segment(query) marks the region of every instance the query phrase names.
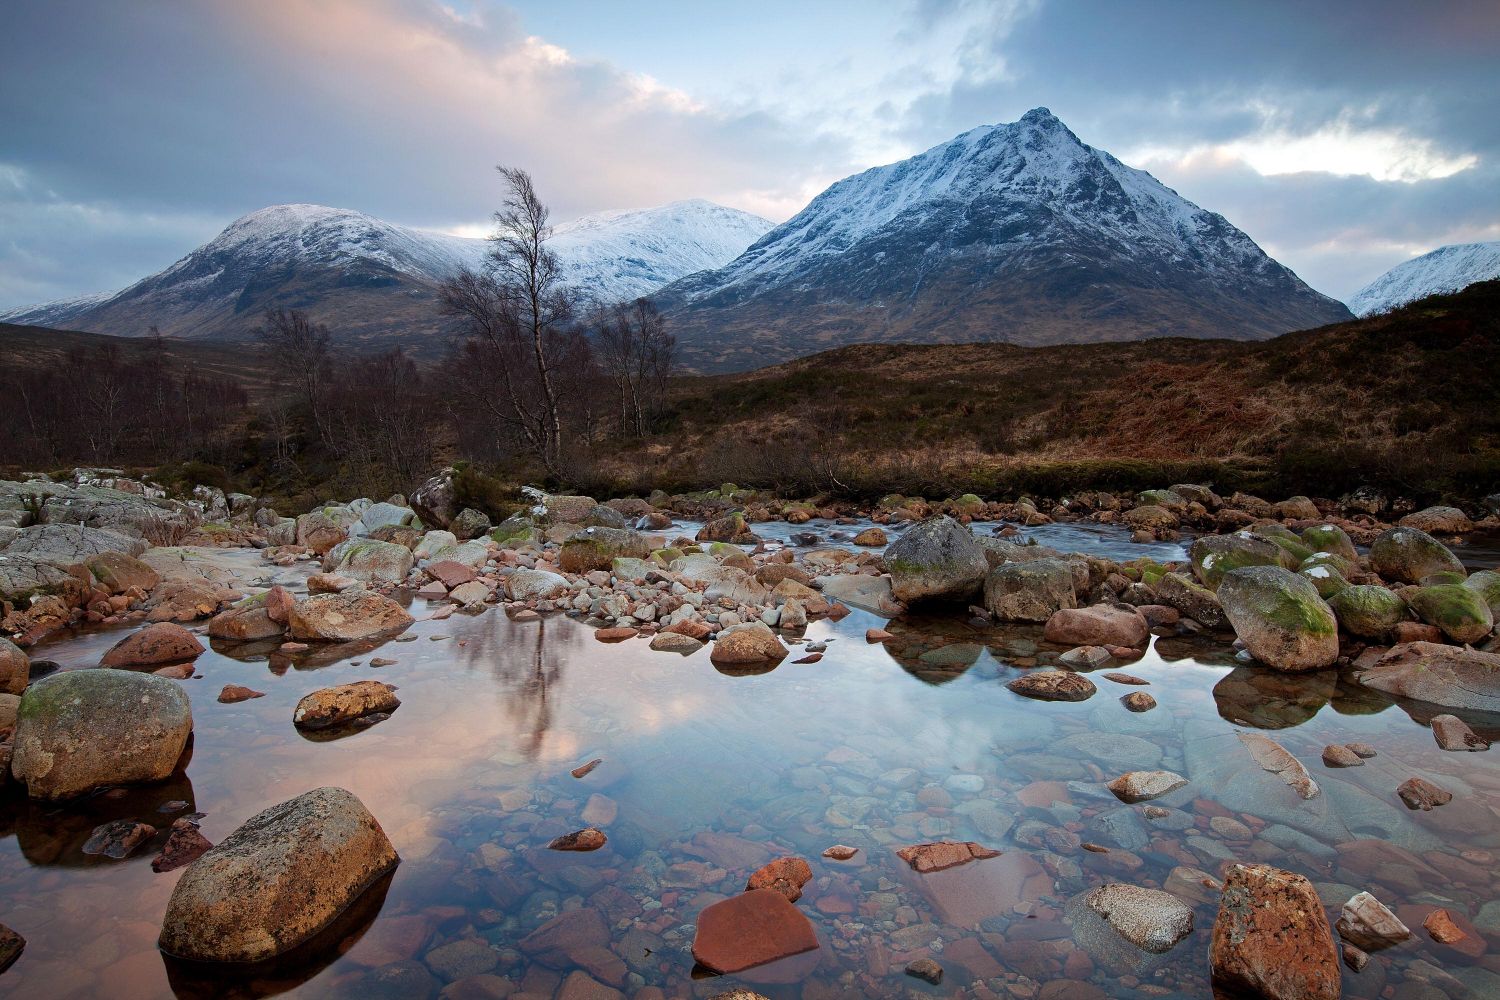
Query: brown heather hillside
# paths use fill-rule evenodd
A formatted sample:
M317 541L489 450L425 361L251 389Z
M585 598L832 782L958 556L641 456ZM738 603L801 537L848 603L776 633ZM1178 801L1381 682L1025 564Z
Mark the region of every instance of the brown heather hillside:
M1137 476L1151 477L1165 463L1185 474L1191 471L1324 495L1370 482L1408 491L1474 496L1500 488L1500 282L1486 282L1458 294L1430 298L1388 314L1251 343L1179 339L1031 348L992 344L850 346L745 374L680 380L673 391L672 424L646 447L618 454L602 472L633 481L642 462L666 466L686 480L817 480L819 468L853 488L917 488L1028 488L1132 485Z

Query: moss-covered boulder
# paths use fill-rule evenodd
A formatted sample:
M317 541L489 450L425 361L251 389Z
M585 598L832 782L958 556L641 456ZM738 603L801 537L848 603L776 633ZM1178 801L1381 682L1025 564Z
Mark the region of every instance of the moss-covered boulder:
M1300 537L1302 543L1315 552L1326 552L1334 554L1352 562L1358 562L1358 552L1352 540L1344 530L1336 525L1323 524L1311 526L1303 530Z
M1410 619L1410 611L1405 601L1392 591L1378 585L1356 585L1347 587L1328 599L1328 603L1341 627L1351 635L1380 642L1388 641L1397 624Z
M616 558L644 559L649 557L652 550L646 537L632 530L626 529L591 527L575 533L562 545L560 566L565 572L584 573L594 570L610 570Z
M366 582L397 583L404 581L414 564L415 558L412 550L401 544L370 539L351 539L339 544L326 555L323 561L323 570Z
M1480 642L1493 631L1495 622L1492 611L1479 592L1461 584L1445 584L1433 586L1425 586L1407 592L1406 600L1422 622L1438 627L1454 642L1465 644Z
M1236 634L1256 660L1275 669L1292 672L1327 668L1333 665L1339 654L1337 619L1310 581L1281 567L1255 566L1232 570L1222 579L1217 595Z
M208 633L211 637L233 641L252 641L281 636L285 630L285 623L274 620L267 602L270 591L245 598L216 615L209 622Z
M1294 569L1304 560L1313 554L1314 550L1304 543L1299 535L1283 525L1275 523L1268 523L1254 527L1250 533L1255 537L1270 541L1279 547L1283 553L1281 564L1285 568Z
M188 697L178 683L153 674L105 669L63 671L30 686L21 698L13 741L12 772L32 798L48 800L72 799L104 787L164 780L172 774L193 727Z
M1175 609L1182 615L1193 620L1206 627L1216 629L1223 627L1227 622L1221 603L1213 591L1199 584L1185 574L1173 572L1166 572L1152 579L1143 570L1143 580L1152 586L1158 599L1164 604Z
M1490 570L1483 570L1474 573L1464 581L1464 585L1477 593L1490 609L1493 617L1500 622L1500 573Z
M1461 562L1449 549L1426 532L1413 527L1398 526L1387 530L1377 537L1371 546L1369 555L1371 567L1384 579L1414 584L1420 583L1423 578L1441 572L1465 573Z
M297 544L302 545L319 555L325 554L348 537L350 528L359 522L359 515L347 507L332 505L303 514L296 519L295 535Z
M1077 607L1072 566L1065 560L1043 559L1027 562L1002 564L991 569L984 579L984 607L1001 621L1046 623L1056 611Z
M501 547L514 549L529 545L540 548L543 540L542 533L527 515L513 515L490 530L487 537Z
M1322 562L1310 557L1298 570L1298 574L1312 582L1320 597L1326 600L1351 585L1333 562Z
M897 600L909 603L924 601L967 601L977 593L984 580L989 565L983 550L967 527L945 515L915 525L884 550L884 562L892 577L892 588Z
M1137 506L1155 505L1171 511L1176 514L1180 515L1186 512L1190 501L1183 495L1172 489L1153 489L1139 492L1135 498Z
M1157 531L1173 530L1180 526L1180 518L1168 508L1155 504L1145 504L1129 510L1122 515L1122 520L1134 530Z
M1244 532L1225 535L1205 535L1194 540L1189 548L1189 556L1195 578L1211 590L1216 590L1225 574L1232 570L1249 566L1282 566L1283 550L1270 540L1256 537Z

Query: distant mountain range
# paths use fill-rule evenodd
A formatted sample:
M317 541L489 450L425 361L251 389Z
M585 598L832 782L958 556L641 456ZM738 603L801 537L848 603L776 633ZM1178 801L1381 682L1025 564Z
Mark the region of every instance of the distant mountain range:
M401 343L421 351L437 348L444 323L437 301L438 286L461 267L481 267L489 242L397 226L354 211L311 205L279 205L260 210L236 220L214 239L167 268L120 291L0 313L0 321L128 336L145 335L154 324L167 336L196 339L238 339L251 335L268 307L301 308L329 325L343 338L377 346ZM604 301L638 298L692 272L725 264L772 226L766 219L706 201L694 199L645 210L596 214L556 227L554 241L570 283Z
M1348 304L1357 316L1366 316L1391 309L1430 295L1458 291L1477 282L1500 277L1500 241L1445 246L1396 266L1354 294Z
M1201 209L1149 176L1082 142L1046 108L1037 108L1014 123L979 127L902 162L872 169L837 182L730 263L671 284L658 295L691 364L703 370L749 369L849 343L873 341L931 343L997 341L1028 345L1131 340L1168 336L1251 340L1350 319L1344 304L1314 291L1221 216Z

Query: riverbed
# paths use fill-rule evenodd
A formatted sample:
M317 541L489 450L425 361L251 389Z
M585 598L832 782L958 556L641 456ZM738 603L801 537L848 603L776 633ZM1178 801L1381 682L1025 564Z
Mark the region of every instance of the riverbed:
M644 640L600 644L590 628L559 614L519 623L497 610L428 620L435 607L413 599L414 627L380 646L325 647L293 658L266 647L213 644L187 681L196 726L189 759L172 780L59 807L29 804L12 784L0 799L0 920L27 937L25 954L0 980L0 993L24 997L395 996L461 996L592 997L578 973L629 996L654 987L667 997L705 997L740 985L779 1000L844 996L977 995L1060 998L1209 996L1207 953L1218 893L1197 885L1192 934L1161 956L1125 950L1070 916L1069 900L1116 880L1192 894L1193 871L1216 877L1226 860L1264 861L1308 875L1331 910L1366 888L1409 922L1415 937L1344 976L1345 996L1373 998L1405 982L1433 983L1446 995L1500 996L1499 753L1440 752L1418 706L1401 706L1332 672L1291 678L1243 664L1224 636L1163 635L1135 662L1112 661L1093 674L1099 693L1079 704L1026 701L1003 683L1062 654L1033 627L987 625L958 612L885 621L862 612L812 624L780 666L744 672L715 668L706 648L688 656L650 652ZM162 913L178 873L152 873L154 846L120 862L85 856L80 847L96 824L129 817L166 829L174 816L202 812L202 832L215 843L263 808L324 784L349 788L382 823L403 861L346 931L306 965L255 977L180 967L155 950ZM690 950L697 913L740 889L756 866L787 853L807 858L814 872L797 907L813 921L820 949L736 976L696 978ZM310 741L291 725L293 705L313 689L374 677L398 686L402 705L389 719L335 741ZM1103 526L1054 525L1024 532L1044 545L1117 557L1180 558L1175 542L1150 550ZM1323 793L1306 802L1249 758L1236 734L1269 734L1307 766ZM942 839L976 840L1001 856L921 877L895 856L896 847ZM1102 784L1125 770L1157 768L1186 775L1189 785L1155 802L1163 816L1118 801ZM127 629L93 629L60 636L29 652L66 670L91 666ZM1478 955L1436 944L1420 928L1424 913L1439 905L1473 922ZM1454 792L1454 802L1430 812L1407 811L1394 789L1415 774ZM548 840L589 824L607 832L609 844L589 855L546 851ZM1379 751L1365 766L1334 771L1319 762L1324 745L1359 741ZM793 544L796 531L854 533L859 525L756 525L769 540ZM902 974L907 959L931 955L947 972L935 987ZM532 933L565 911L597 912L542 940ZM230 705L214 700L226 683L263 690L265 697ZM1120 696L1149 691L1159 707L1134 714ZM821 662L794 664L807 643L827 643ZM860 849L850 862L821 857L835 843ZM1101 676L1124 670L1150 686L1121 685ZM896 638L867 645L865 629L880 626ZM581 779L569 770L598 757L604 762Z

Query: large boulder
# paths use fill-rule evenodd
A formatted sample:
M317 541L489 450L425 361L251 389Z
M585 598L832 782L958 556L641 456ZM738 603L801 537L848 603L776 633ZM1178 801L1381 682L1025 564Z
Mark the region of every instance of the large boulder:
M707 521L694 538L701 542L721 542L735 544L753 544L761 540L751 530L743 514L738 512Z
M1495 623L1492 611L1480 593L1474 589L1460 584L1445 584L1415 588L1405 592L1407 603L1423 622L1438 627L1453 641L1462 644L1479 643L1493 631Z
M913 526L884 550L884 561L892 579L892 589L896 599L908 603L927 600L967 601L977 594L989 565L984 552L969 530L951 517L945 515Z
M405 527L411 526L416 519L416 513L412 508L388 502L377 502L361 512L359 522L360 534L370 535L383 528Z
M318 555L326 554L349 536L349 529L359 521L359 516L347 507L326 506L297 517L295 536L297 544L304 546Z
M12 772L33 799L66 800L103 787L164 780L173 773L193 727L189 698L176 682L151 674L105 669L63 671L30 686L22 696L13 741Z
M1327 668L1333 665L1339 654L1337 621L1333 613L1308 580L1280 567L1255 566L1230 571L1222 580L1217 593L1229 622L1250 653L1262 664L1284 671L1301 671Z
M549 495L543 501L546 521L550 524L584 524L589 515L598 505L594 498L585 496Z
M1149 627L1145 618L1136 610L1097 605L1092 607L1075 609L1061 609L1053 613L1047 620L1044 634L1047 641L1075 646L1113 646L1135 647L1143 645L1149 637Z
M1387 530L1378 536L1371 545L1369 556L1372 569L1385 579L1413 584L1419 583L1426 577L1439 573L1451 572L1461 574L1465 572L1461 562L1447 547L1425 532L1416 528L1399 526Z
M1194 540L1188 551L1194 574L1200 582L1210 590L1216 590L1224 575L1232 570L1249 566L1283 566L1283 549L1270 540L1253 536L1246 531L1227 535L1205 535Z
M616 558L648 558L652 551L650 543L644 535L629 529L590 527L576 533L563 544L559 563L565 573L585 573L595 570L610 570Z
M369 539L349 539L339 544L327 553L322 564L323 570L366 582L397 584L403 582L415 563L415 556L409 548L398 543Z
M204 652L204 647L191 632L179 625L168 622L157 622L146 626L120 640L105 653L101 661L102 667L156 666L191 661Z
M1210 946L1210 971L1216 993L1273 1000L1337 1000L1341 993L1341 976L1336 947L1321 900L1311 882L1304 876L1265 865L1234 865L1228 871Z
M1179 898L1161 890L1112 882L1092 890L1084 897L1083 904L1105 921L1115 932L1138 948L1154 954L1165 953L1193 930L1193 910Z
M984 577L983 606L1002 621L1044 623L1058 610L1076 608L1073 569L1068 562L1056 559L1044 559L1021 563L1005 563L991 569Z
M1358 552L1352 540L1344 530L1336 525L1324 524L1307 527L1301 534L1300 539L1307 547L1315 552L1327 552L1353 562L1358 561Z
M505 585L511 600L522 601L546 599L560 596L569 590L569 580L558 574L541 570L522 568L505 577Z
M1473 530L1474 525L1470 519L1462 510L1449 506L1432 506L1405 516L1399 520L1398 525L1417 529L1430 534L1462 534Z
M410 505L426 528L445 529L458 511L454 478L457 470L447 467L427 480L410 495Z
M1157 599L1163 604L1173 608L1182 615L1193 620L1206 627L1217 629L1227 623L1222 605L1215 593L1182 573L1166 573L1155 583L1154 588Z
M448 528L458 540L465 541L477 538L486 534L491 530L491 523L489 517L482 512L469 508L464 508L450 521Z
M39 483L29 482L21 485L23 490L41 492L42 498L38 523L104 529L138 539L152 545L171 545L181 540L201 519L192 505L114 487L127 485L128 481L114 480L115 485L82 483L76 485L50 484L38 491Z
M787 655L788 651L771 629L761 622L753 622L730 627L720 632L710 652L710 659L716 663L728 665L750 664L779 661Z
M97 583L111 594L118 595L134 589L143 593L152 590L160 581L160 575L148 564L123 552L112 551L99 554L88 561L86 565Z
M1397 625L1410 619L1410 610L1402 597L1383 587L1376 585L1357 585L1344 588L1327 600L1340 626L1351 635L1376 641L1386 641L1393 633Z
M271 590L246 598L219 613L209 622L208 633L211 637L233 641L252 641L270 638L282 635L286 627L285 620L277 620L270 605Z
M1393 695L1440 706L1500 714L1500 654L1437 643L1413 642L1393 646L1370 667L1359 672L1359 681L1366 686Z
M1496 621L1500 621L1500 573L1492 570L1482 570L1472 574L1465 580L1464 585L1477 593L1488 607Z
M353 590L337 594L316 594L296 603L291 610L289 621L291 635L296 639L344 642L396 633L408 626L415 620L398 604L389 598L374 592Z
M120 552L130 556L138 556L149 547L149 543L139 537L115 530L71 523L49 523L22 528L4 548L4 555L8 558L19 556L61 567L84 565L105 553Z
M8 639L0 635L0 694L21 695L28 686L30 666L29 657L18 647ZM3 774L0 774L0 783L3 783Z
M378 822L352 793L339 788L319 788L260 812L184 869L168 901L159 943L168 955L199 962L251 963L279 956L315 936L399 863L399 857Z

